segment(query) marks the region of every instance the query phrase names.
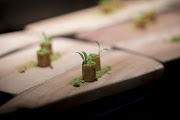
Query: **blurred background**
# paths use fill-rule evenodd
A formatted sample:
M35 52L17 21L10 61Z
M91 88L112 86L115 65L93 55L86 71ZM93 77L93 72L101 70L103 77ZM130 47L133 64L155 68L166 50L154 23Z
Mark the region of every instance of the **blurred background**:
M179 72L174 70L180 66L180 62L178 60L173 62L166 65L165 64L166 70L162 79L156 82L146 86L143 86L137 89L133 89L132 91L128 91L124 93L119 95L115 95L105 98L101 99L97 101L88 103L84 105L77 107L80 112L84 112L85 109L94 110L89 116L94 113L96 116L109 119L116 118L124 118L133 119L137 118L148 119L153 119L157 117L157 113L159 118L165 117L170 113L168 112L172 111L176 109L170 109L173 103L177 105L172 98L177 96L177 93L174 97L171 93L175 93L172 88L176 82L172 82L170 86L169 80L173 80L178 81L179 77ZM45 19L72 12L97 5L99 0L0 0L0 34L14 31L23 30L26 25L32 23ZM75 111L78 109L70 109L67 113L70 111L76 115ZM55 110L55 115L59 116L59 111L57 115ZM64 113L60 115L69 116ZM167 86L168 84L168 90Z
M71 12L89 7L96 5L98 2L98 0L0 0L0 33L12 32L13 31L21 30L23 29L25 25L41 20L59 15L65 14Z

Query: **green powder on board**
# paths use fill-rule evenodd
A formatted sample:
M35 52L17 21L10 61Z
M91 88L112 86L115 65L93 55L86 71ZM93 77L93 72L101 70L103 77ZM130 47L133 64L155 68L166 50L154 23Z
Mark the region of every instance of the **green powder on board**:
M74 78L71 82L70 80L69 84L75 87L79 87L79 86L83 85L84 81L85 82L82 77L82 76L78 78ZM110 68L112 67L108 66L103 68L99 71L96 71L96 79L100 78L106 73L112 69Z

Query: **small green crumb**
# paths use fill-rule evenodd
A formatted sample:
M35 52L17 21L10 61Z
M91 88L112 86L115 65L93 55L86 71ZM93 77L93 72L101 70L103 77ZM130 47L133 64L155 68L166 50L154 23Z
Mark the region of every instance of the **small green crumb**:
M83 85L84 81L85 82L82 77L82 76L78 78L74 78L71 82L70 80L69 84L75 87L81 87L79 86ZM110 68L112 67L108 66L101 69L101 70L96 72L96 79L100 78L106 73L112 69Z
M24 67L23 67L19 69L19 73L23 73L27 70L26 66Z
M180 42L180 35L178 36L176 36L171 39L171 42Z
M112 67L108 66L101 69L101 70L96 72L96 79L100 78L106 73L112 69L110 68Z
M78 78L74 78L71 82L70 80L69 84L76 87L82 86L81 85L85 82L82 78L82 76Z
M53 53L51 56L51 60L53 61L57 60L61 57L60 53L56 52L58 53Z

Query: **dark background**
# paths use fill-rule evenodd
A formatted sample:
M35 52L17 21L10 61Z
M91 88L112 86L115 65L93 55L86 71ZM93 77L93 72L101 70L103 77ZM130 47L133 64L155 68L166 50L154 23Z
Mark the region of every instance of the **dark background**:
M90 7L96 5L98 2L98 0L0 0L0 33L10 32L13 31L21 30L23 29L25 25L41 20L59 15L60 15L78 10Z

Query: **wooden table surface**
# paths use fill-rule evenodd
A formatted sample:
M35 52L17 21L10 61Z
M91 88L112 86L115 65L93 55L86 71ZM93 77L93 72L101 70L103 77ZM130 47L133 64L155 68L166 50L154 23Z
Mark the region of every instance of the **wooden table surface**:
M81 76L82 73L81 68L81 60L75 61L71 59L71 62L77 62L78 66L74 67L66 72L44 82L34 87L23 92L6 103L0 108L0 113L2 114L8 112L12 112L20 109L21 108L34 109L42 107L52 107L60 109L64 109L87 102L101 98L107 96L125 91L145 84L157 79L161 77L163 73L163 66L159 63L151 59L145 57L139 56L121 51L112 50L101 56L102 66L111 66L112 70L107 74L106 74L95 82L86 83L80 87L74 87L68 84L73 78ZM69 62L63 62L63 64L69 64Z
M88 43L66 38L55 38L57 39L53 39L53 48L54 52L60 52L61 56L62 57L58 60L53 62L52 63L53 70L49 67L45 68L36 67L28 70L24 73L21 74L17 71L24 66L26 66L29 62L33 61L37 61L36 55L36 51L40 49L40 45L36 45L27 49L17 52L11 55L9 55L1 59L0 60L1 67L0 68L0 91L11 94L16 95L22 92L23 91L28 89L34 86L52 78L68 70L77 65L82 61L81 58L76 52L80 51L84 51L88 53L95 52L95 54L98 50L98 46L94 43ZM104 47L108 48L110 47L105 46L101 46ZM105 51L104 53L101 54L105 54Z
M180 27L180 10L174 10L158 15L157 18L156 22L152 23L153 24L148 25L146 29L137 29L139 28L130 29L129 27L133 22L132 20L128 21L127 22L122 24L122 23L117 24L107 27L92 31L88 31L82 32L76 35L77 38L91 41L95 41L97 40L101 42L102 43L110 45L114 45L118 42L120 41L124 41L132 39L139 39L146 36L150 34L159 34L159 31L166 31L175 27ZM169 30L169 34L171 34L171 30Z
M178 1L179 0L170 0L172 1L166 0L162 0L164 1L158 0L154 0L150 1L128 1L124 2L124 7L118 11L108 15L104 15L99 11L98 7L95 7L86 9L71 13L63 15L48 19L44 20L34 23L30 24L25 27L26 30L39 34L43 31L47 33L50 37L54 36L67 35L76 33L81 32L86 30L90 30L95 29L114 24L120 22L122 22L133 17L135 15L140 12L149 10L150 9L154 9L157 11L162 11L172 4Z
M37 42L45 40L44 39L41 32L41 34L36 34L25 31L16 31L18 32L13 32L2 34L0 34L0 42L1 46L0 47L0 57L2 57L7 54L20 49L23 48L27 47Z

